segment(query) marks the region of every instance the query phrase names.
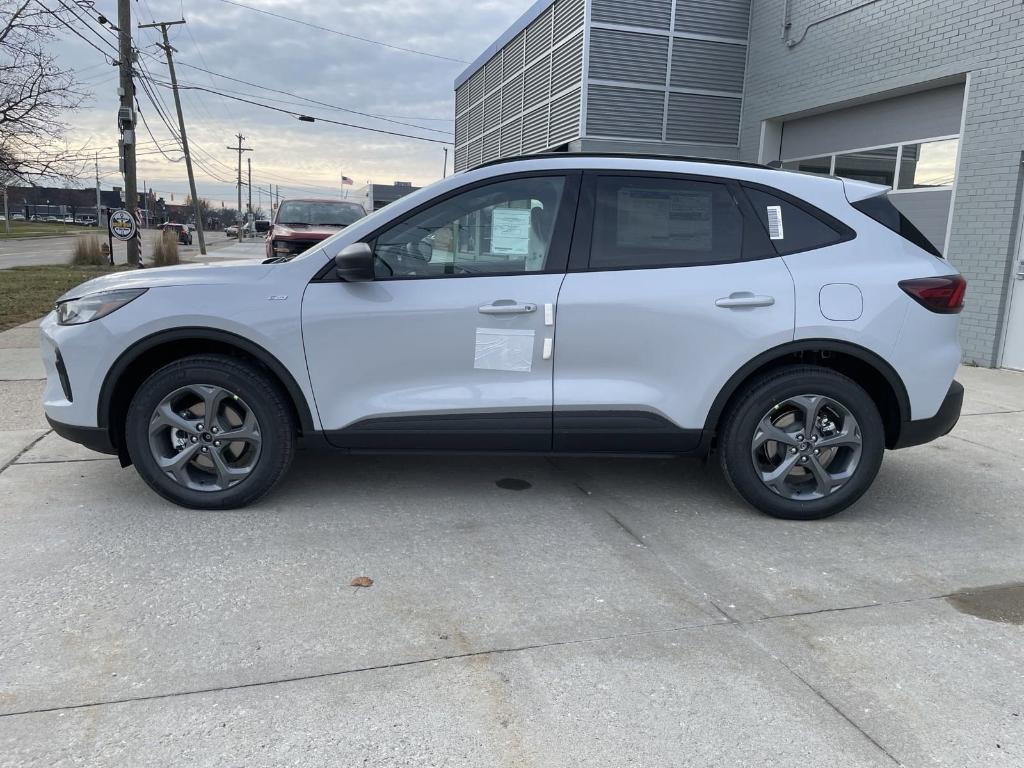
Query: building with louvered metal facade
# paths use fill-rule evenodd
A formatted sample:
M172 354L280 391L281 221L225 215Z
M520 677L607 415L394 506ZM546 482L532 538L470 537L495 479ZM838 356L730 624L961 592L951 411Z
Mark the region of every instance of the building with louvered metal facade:
M642 151L736 158L751 0L540 0L458 77L455 83L455 170L461 170L492 159L528 153L569 150Z

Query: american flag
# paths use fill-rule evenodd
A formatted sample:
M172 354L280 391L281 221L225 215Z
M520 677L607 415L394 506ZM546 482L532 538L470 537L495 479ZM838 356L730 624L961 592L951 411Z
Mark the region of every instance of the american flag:
M354 183L352 178L343 175L341 178L341 184L344 185L353 185Z

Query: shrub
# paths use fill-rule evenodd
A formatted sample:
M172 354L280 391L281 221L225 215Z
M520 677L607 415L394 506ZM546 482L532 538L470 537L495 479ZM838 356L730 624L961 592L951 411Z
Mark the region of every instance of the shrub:
M78 238L75 243L72 257L70 262L72 266L106 266L109 262L108 258L104 253L101 247L100 240L96 237L89 236Z
M172 231L165 231L157 240L153 250L152 259L155 267L178 265L180 262L178 248L178 236L176 232Z

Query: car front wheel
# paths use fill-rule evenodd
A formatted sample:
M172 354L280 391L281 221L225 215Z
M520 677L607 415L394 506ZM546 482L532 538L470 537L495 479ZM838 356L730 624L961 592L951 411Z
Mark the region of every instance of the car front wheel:
M182 506L201 509L231 509L251 504L270 492L286 472L294 454L297 428L284 392L258 366L228 356L200 355L180 359L158 370L141 385L130 403L126 421L125 442L134 466L147 484L163 497Z
M811 366L794 366L775 371L751 383L733 400L720 435L719 453L722 469L733 488L749 503L766 514L784 519L811 520L831 516L857 501L871 485L880 467L885 445L884 427L875 403L857 383L833 370Z

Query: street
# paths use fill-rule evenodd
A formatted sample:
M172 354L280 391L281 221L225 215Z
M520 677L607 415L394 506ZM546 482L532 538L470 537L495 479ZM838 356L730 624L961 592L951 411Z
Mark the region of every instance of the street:
M799 523L768 519L737 501L714 463L668 460L333 455L302 452L281 488L252 509L204 513L176 508L151 493L131 470L49 433L39 404L42 371L31 325L0 334L0 538L4 543L0 569L0 765L191 765L668 766L1010 766L1024 762L1024 374L964 367L965 413L953 434L920 448L888 453L875 486L860 503L826 522ZM368 589L349 586L361 575L374 580Z
M68 263L72 255L76 238L84 235L78 233L64 236L15 239L0 239L0 270L17 266L32 266ZM206 233L208 251L215 251L226 246L238 243L236 239L227 238L222 230ZM192 246L179 245L180 256L186 260L193 260L201 257L196 236ZM160 233L156 230L143 230L144 244L144 259L149 254ZM114 255L116 263L122 264L126 262L126 243L114 240ZM85 230L96 236L95 230ZM101 241L106 242L105 231Z

